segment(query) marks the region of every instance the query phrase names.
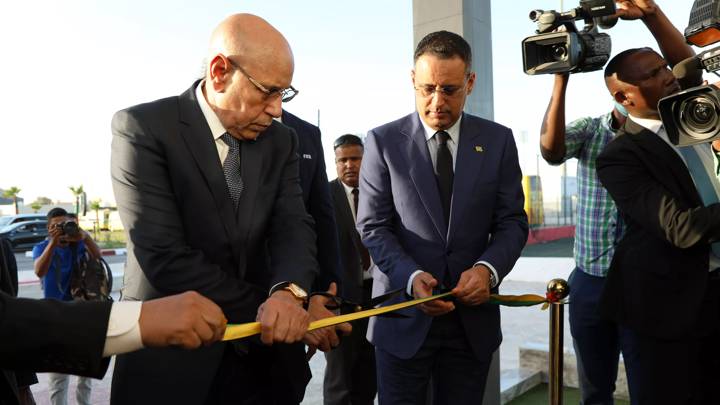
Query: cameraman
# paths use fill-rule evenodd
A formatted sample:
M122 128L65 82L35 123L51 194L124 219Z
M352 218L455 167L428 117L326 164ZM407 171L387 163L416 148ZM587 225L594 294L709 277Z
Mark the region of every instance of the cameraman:
M80 258L86 251L94 258L100 258L101 254L100 249L87 232L79 228L77 224L77 217L72 217L62 208L57 207L50 210L47 215L48 238L33 247L34 268L36 275L41 278L45 298L50 298L65 301L71 301L69 282L73 267L73 255ZM69 382L68 374L49 373L49 391L51 403L55 405L67 405L67 393ZM76 398L79 405L91 404L91 379L86 377L78 377Z
M681 86L667 67L694 54L678 30L659 42L668 62L650 48L630 49L616 55L605 68L606 86L617 103L621 103L629 113L628 120L617 136L597 158L598 177L613 198L627 225L625 235L617 246L600 304L601 316L620 323L635 333L640 364L640 404L719 404L720 398L717 383L720 379L720 257L720 246L712 246L720 237L720 206L717 202L720 185L716 174L717 160L708 143L678 148L670 142L657 109L658 100L679 91ZM699 70L683 87L699 85L702 78Z
M623 355L632 404L638 404L640 396L640 365L637 339L633 331L614 321L599 318L597 310L616 247L623 235L625 226L612 199L600 182L595 169L597 157L625 123L627 112L622 104L616 102L611 112L595 118L587 117L578 119L565 126L565 98L569 74L555 74L552 95L541 130L540 146L543 158L550 164L560 164L571 158L577 158L578 197L577 222L575 233L574 254L576 266L570 277L570 325L577 362L578 375L583 404L612 404L620 351ZM683 38L653 1L619 2L618 18L627 20L642 19L672 65L693 54Z

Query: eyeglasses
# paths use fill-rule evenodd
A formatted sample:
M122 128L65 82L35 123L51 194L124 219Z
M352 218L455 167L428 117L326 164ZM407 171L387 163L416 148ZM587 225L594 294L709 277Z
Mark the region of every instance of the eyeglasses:
M415 90L420 92L421 95L428 98L433 96L438 91L447 97L453 97L459 94L460 90L464 88L464 86L456 86L454 85L442 86L424 85L422 86L415 87Z
M294 98L299 92L299 90L295 89L292 85L287 88L282 88L272 87L269 89L253 78L240 66L228 58L226 58L232 66L236 68L261 92L265 95L265 101L279 96L283 102L288 102Z
M444 86L428 84L414 87L416 91L420 92L421 96L428 98L433 96L438 91L446 97L452 97L456 96L460 94L460 90L464 89L466 85L469 78L467 74L462 85L446 85Z
M356 145L363 146L363 143L360 137L350 134L346 134L348 135L343 135L339 137L335 140L333 146L335 150L339 147L349 145Z

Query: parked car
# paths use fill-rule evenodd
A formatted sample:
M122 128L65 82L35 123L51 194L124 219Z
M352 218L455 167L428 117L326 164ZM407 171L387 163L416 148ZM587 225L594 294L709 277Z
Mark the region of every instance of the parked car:
M45 214L18 214L16 215L0 216L0 229L12 224L22 222L36 220L46 220L47 218Z
M47 220L43 219L44 220L33 220L21 222L17 222L6 226L0 229L0 237L7 239L11 244L14 250L28 250L32 249L34 245L42 241L48 236L47 225Z

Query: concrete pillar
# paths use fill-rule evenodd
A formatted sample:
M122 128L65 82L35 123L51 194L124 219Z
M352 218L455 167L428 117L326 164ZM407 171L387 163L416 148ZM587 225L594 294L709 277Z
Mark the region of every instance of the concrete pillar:
M460 34L468 41L472 49L473 61L473 68L477 76L474 92L468 97L465 108L466 112L492 120L494 115L493 106L492 40L491 31L491 11L490 0L413 0L413 27L414 39L413 50L422 37L431 32L442 30L446 30Z
M491 32L491 11L490 0L413 0L413 32L414 36L413 51L419 40L429 33L440 30L445 30L457 33L463 36L471 46L473 61L472 69L476 72L476 82L473 92L466 101L465 112L492 120L494 116L493 103L492 39ZM483 405L500 405L500 383L499 350L494 353L488 377Z

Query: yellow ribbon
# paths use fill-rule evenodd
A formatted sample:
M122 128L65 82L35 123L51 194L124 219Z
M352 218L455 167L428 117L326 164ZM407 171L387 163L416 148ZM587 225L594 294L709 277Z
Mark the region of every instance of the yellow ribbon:
M413 300L391 305L383 307L374 308L358 312L321 319L310 323L308 330L309 331L342 323L370 317L410 307L447 296L451 294L451 291L433 296ZM239 339L259 334L261 333L261 326L259 322L251 322L242 324L228 325L222 340L225 341Z

